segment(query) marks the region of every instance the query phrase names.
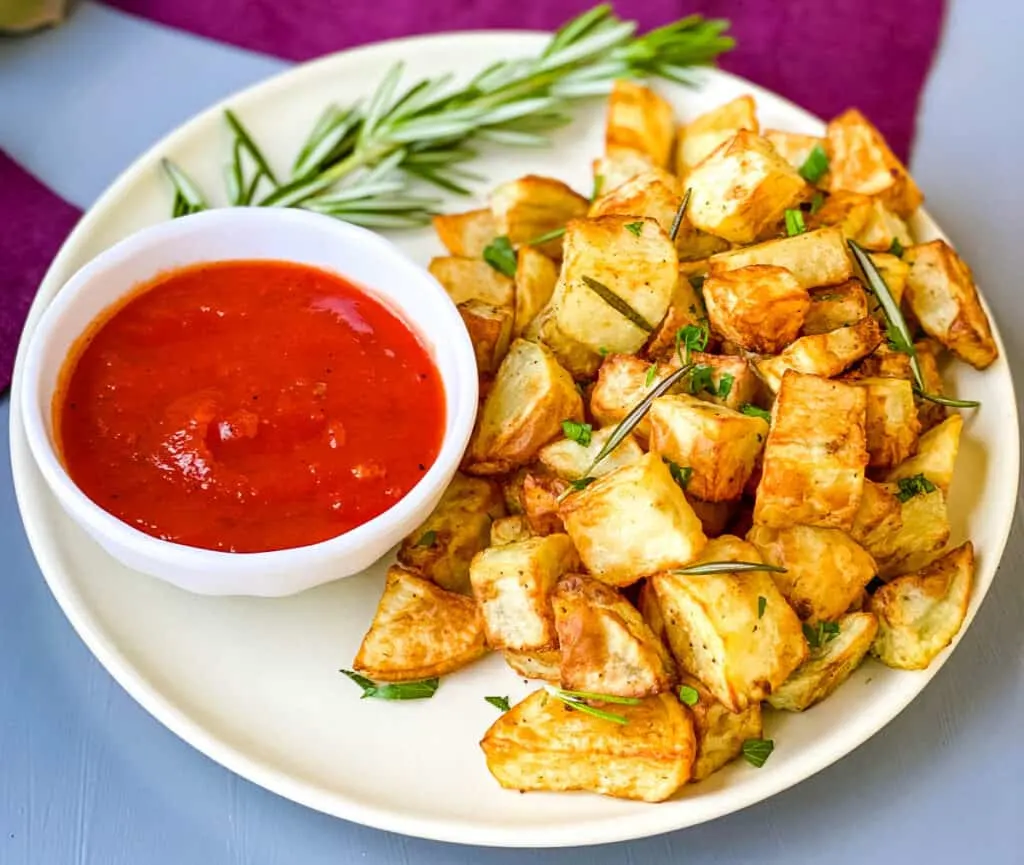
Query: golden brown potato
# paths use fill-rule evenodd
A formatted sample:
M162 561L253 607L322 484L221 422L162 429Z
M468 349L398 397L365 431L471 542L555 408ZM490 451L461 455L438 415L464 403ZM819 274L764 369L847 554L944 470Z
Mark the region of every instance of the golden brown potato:
M514 338L520 337L531 323L551 299L558 276L558 268L550 258L531 246L521 246L517 254L517 264L514 283L515 290L514 319L512 334Z
M593 161L594 186L595 198L609 192L638 175L657 167L647 154L625 148L620 148Z
M764 561L785 568L787 572L771 574L778 588L801 619L819 621L830 621L839 617L854 603L876 572L874 558L842 530L799 525L777 529L755 524L747 534L747 540L755 546Z
M807 160L815 146L821 146L824 150L825 140L821 137L772 129L768 129L762 133L775 149L777 153L795 169L799 171ZM827 189L827 173L816 182L815 186Z
M905 250L903 258L910 268L907 278L906 300L924 330L962 359L979 369L984 369L997 358L998 352L987 315L981 304L970 269L951 247L942 240L935 240L928 243L912 246Z
M690 781L695 782L702 780L722 768L740 754L745 740L753 738L761 738L763 732L760 702L753 702L742 712L732 712L720 703L708 689L695 677L683 675L682 686L697 692L697 701L691 705L687 702L693 715L697 744L697 758L694 764Z
M756 113L756 104L752 96L744 94L701 115L692 121L679 127L676 148L676 169L678 174L685 177L691 170L740 130L747 130L755 134L759 132L759 125Z
M912 478L920 474L947 494L951 485L963 423L963 415L953 414L940 424L921 436L917 449L916 455L897 465L885 478L887 482L896 483L901 479Z
M810 304L809 294L788 270L770 265L753 265L746 267L709 275L702 287L710 323L716 333L750 351L772 354L779 352L793 341L800 331Z
M474 350L478 371L484 375L490 375L496 371L508 350L512 332L513 312L511 308L491 305L477 300L470 300L460 303L457 307L469 334Z
M871 207L868 217L860 231L854 238L865 249L886 253L895 242L904 247L911 245L913 241L906 222L889 209L881 198L872 198Z
M427 267L429 271L441 284L456 305L467 301L474 300L500 307L512 307L514 303L514 285L512 280L500 273L481 259L468 259L449 256L433 258Z
M710 502L732 501L739 498L754 468L756 459L763 447L770 426L764 419L750 416L685 395L665 395L654 400L649 411L651 427L650 450L682 467L691 469L687 489L688 493Z
M619 216L645 217L655 220L666 234L671 230L675 215L680 206L684 191L678 178L663 169L653 168L630 179L613 189L607 190L591 204L588 217Z
M538 679L558 684L560 676L561 651L556 648L523 652L509 651L504 652L504 658L511 669L519 675L527 679Z
M483 404L466 458L466 471L478 475L502 474L531 461L542 446L562 434L561 422L567 419L580 421L584 418L582 401L571 375L562 368L554 357L544 346L520 339L513 342L499 369L493 385Z
M878 561L892 555L902 527L902 504L888 486L865 480L861 501L849 535Z
M668 467L657 454L647 454L633 464L618 469L563 499L559 512L587 570L595 577L611 585L624 586L652 573L686 564L698 555L706 541L700 523L680 488L673 479Z
M541 449L538 458L542 465L561 478L570 481L580 479L587 474L594 459L615 431L615 427L607 427L593 431L589 444L585 446L566 438L555 441ZM621 443L592 470L591 476L600 477L622 466L633 464L643 456L643 451L633 437L628 435Z
M676 335L680 329L688 325L700 326L707 317L703 301L693 285L685 275L680 274L666 312L661 321L653 332L644 350L644 356L650 360L668 361L676 355Z
M909 355L891 348L883 341L873 352L864 358L842 376L842 380L856 382L874 378L892 378L912 381L912 375Z
M951 535L945 495L941 489L936 487L934 491L915 494L901 503L901 527L890 542L891 552L883 556L876 556L879 575L886 579L921 569L935 560L944 550ZM897 494L897 486L888 484L884 487L892 493Z
M886 284L895 301L900 304L905 292L906 283L909 272L909 266L901 257L885 252L874 252L869 255ZM871 300L877 316L884 315L875 300L872 296Z
M401 564L414 569L443 588L452 591L469 593L469 564L474 555L487 546L491 522L506 513L501 493L494 481L468 477L457 472L437 506L423 524L401 541L397 556Z
M513 245L529 244L537 238L565 225L568 220L584 216L589 208L589 201L562 182L553 178L529 175L518 179L501 184L492 191L490 201L491 209L499 234L507 236ZM559 238L541 244L536 248L556 260L561 257L562 242Z
M762 378L772 390L777 390L786 371L793 371L825 377L836 376L874 350L882 340L882 332L874 318L866 318L849 327L842 327L826 333L801 337L791 344L779 355L758 360L756 366Z
M810 304L803 323L802 334L806 336L822 334L844 327L849 327L859 322L869 315L868 296L858 281L851 280L841 285L817 289L810 293Z
M905 167L891 151L880 132L857 109L850 109L828 124L826 149L830 158L830 188L833 192L843 190L878 197L895 213L902 218L908 218L922 202L923 196Z
M880 468L890 468L902 462L917 450L920 426L911 382L905 379L891 378L865 378L856 382L857 386L864 388L867 394L866 409L866 435L870 466Z
M717 273L757 264L772 265L785 268L791 272L805 289L845 283L853 277L853 270L842 231L836 228L824 228L818 230L717 254L710 258L710 270Z
M533 537L534 534L525 515L512 515L495 518L490 526L489 546L500 546ZM468 583L468 566L467 568L467 585Z
M637 607L652 632L664 645L668 647L668 639L666 625L654 587L650 579L645 579L641 585L638 595Z
M899 577L877 591L871 599L871 609L878 617L880 626L871 652L888 666L903 669L925 669L959 632L966 615L973 583L974 567L973 545L968 541L918 572Z
M557 647L550 595L558 579L578 566L578 559L569 537L563 534L553 534L543 537L533 537L496 547L490 547L475 555L470 567L470 576L473 592L483 617L488 645L497 650L530 651Z
M480 259L484 250L498 235L498 227L490 210L485 208L456 214L437 215L432 218L433 226L440 240L452 256L474 259Z
M388 572L384 591L372 624L362 642L353 664L355 670L375 680L389 682L412 681L445 675L470 663L486 653L483 622L475 602L470 598L443 590L430 581L399 566L392 566Z
M646 623L637 609L613 588L590 577L574 575L561 579L553 592L552 603L561 654L560 685L566 689L626 697L645 697L671 689L676 673L675 664L667 649Z
M923 377L925 391L930 394L944 396L945 389L938 367L938 354L942 348L940 344L930 338L915 342L919 368ZM921 422L922 432L927 431L944 421L950 412L946 407L931 401L917 398L918 415Z
M845 236L856 241L864 248L884 253L892 247L894 241L898 241L902 246L908 246L913 242L905 222L890 210L881 199L853 192L838 191L828 197L823 206L807 218L808 227L814 229L824 226L835 226L840 228Z
M699 352L694 352L691 359L695 366L694 372L688 379L688 384L682 389L703 400L738 411L743 405L756 402L763 389L759 378L749 362L743 357L731 355L716 355ZM674 369L678 364L678 356L670 363ZM705 367L709 368L708 372L703 371Z
M650 577L665 623L669 644L682 670L701 680L726 708L738 712L763 699L777 687L805 660L808 651L799 620L767 572L723 573L699 575L682 575L666 571ZM697 561L760 561L757 550L739 539L726 535L708 542L704 552Z
M839 633L811 654L810 659L794 672L767 700L773 708L782 710L800 712L821 701L835 691L852 673L859 666L870 649L878 629L878 619L872 612L854 612L844 616L838 621Z
M691 191L688 218L696 228L735 243L752 243L768 228L782 219L785 210L795 206L805 194L806 184L797 172L777 154L771 144L753 132L742 130L707 157L687 175L686 182Z
M606 357L600 368L597 380L590 397L590 411L597 422L606 427L613 427L629 413L659 381L673 370L671 363L651 363L631 355L612 354ZM650 426L649 417L644 417L633 429L632 434L640 443L646 445L649 436ZM677 391L681 389L681 385L672 390Z
M524 474L522 479L521 500L522 508L532 533L541 536L557 533L564 533L565 529L558 512L558 497L566 490L567 485L561 478L539 470L531 470Z
M866 448L866 395L863 389L847 384L789 371L784 376L773 411L773 418L764 453L762 478L757 490L754 521L774 528L785 528L795 523L845 529L851 527L861 499L868 456Z
M674 117L671 105L651 89L633 81L620 79L615 81L609 98L605 132L605 150L607 155L616 156L624 151L628 154L638 152L647 156L659 168L668 168L674 134Z
M673 694L662 694L644 699L637 705L608 707L628 721L623 725L574 710L544 690L537 690L497 719L481 741L488 768L502 787L515 790L585 790L609 796L653 802L665 801L689 779L696 749L692 717Z

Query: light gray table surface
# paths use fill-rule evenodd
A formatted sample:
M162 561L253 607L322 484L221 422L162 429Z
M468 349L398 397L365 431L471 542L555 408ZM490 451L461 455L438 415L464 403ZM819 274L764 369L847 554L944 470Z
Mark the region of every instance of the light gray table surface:
M28 546L15 501L7 459L0 461L0 862L4 865L222 865L316 865L320 863L593 863L778 863L951 862L1024 863L1024 596L1020 575L1024 554L1021 510L994 587L955 655L919 698L885 730L830 769L767 802L714 822L658 838L582 850L506 851L452 846L389 835L307 810L230 774L166 730L134 703L89 654L49 594ZM86 207L134 156L197 109L284 66L275 60L174 33L85 2L70 26L26 41L0 43L0 145L67 198ZM943 45L927 90L911 168L929 197L929 207L971 262L1000 324L1012 364L1020 375L1024 349L1024 305L1021 301L1024 182L1021 169L1024 5L1016 0L961 0L952 4ZM7 451L9 405L0 399L0 449Z

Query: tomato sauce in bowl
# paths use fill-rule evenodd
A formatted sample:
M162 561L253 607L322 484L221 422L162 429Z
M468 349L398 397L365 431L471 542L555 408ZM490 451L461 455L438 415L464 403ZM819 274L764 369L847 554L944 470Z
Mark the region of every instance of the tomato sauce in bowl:
M439 371L414 331L383 303L338 275L312 266L273 261L231 261L193 266L166 273L143 286L89 330L67 359L53 403L54 427L63 464L70 477L93 502L126 523L156 537L189 546L228 552L265 552L315 544L347 532L389 509L412 489L438 456L445 428L445 395Z

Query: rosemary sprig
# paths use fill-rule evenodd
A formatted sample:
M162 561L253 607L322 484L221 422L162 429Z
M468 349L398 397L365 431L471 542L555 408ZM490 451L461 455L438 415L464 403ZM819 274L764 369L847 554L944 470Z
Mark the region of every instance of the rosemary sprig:
M603 283L584 274L582 280L585 285L608 305L638 328L649 334L654 330L654 326L628 302Z
M692 190L688 187L685 192L678 209L675 215L670 229L669 236L672 241L676 240L679 230L690 200Z
M741 573L761 571L776 573L786 573L787 569L779 566L763 563L736 561L720 561L716 562L707 562L671 570L670 573L681 576L698 575L711 575L723 573Z
M599 709L590 705L585 700L592 699L612 703L620 703L630 705L639 704L640 700L633 698L619 698L608 695L590 694L590 692L578 692L566 691L549 684L545 684L544 688L551 696L577 711L608 721L621 725L628 724L628 718L620 714Z

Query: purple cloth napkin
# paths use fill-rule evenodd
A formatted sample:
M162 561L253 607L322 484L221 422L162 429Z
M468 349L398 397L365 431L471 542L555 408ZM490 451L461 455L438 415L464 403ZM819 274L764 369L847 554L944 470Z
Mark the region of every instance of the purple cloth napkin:
M615 4L620 15L637 19L645 30L694 12L731 19L739 47L725 58L721 66L778 92L819 115L830 117L853 105L859 107L879 126L897 153L905 158L911 141L919 96L941 34L943 0L831 0L628 0ZM374 0L371 13L364 4L318 0L107 0L109 6L217 40L297 61L371 41L434 31L498 28L513 29L551 29L594 4L597 0L573 0L563 5L534 0ZM18 215L0 238L0 391L7 386L23 317L44 270L76 217L76 211L25 174L0 152L0 213Z

